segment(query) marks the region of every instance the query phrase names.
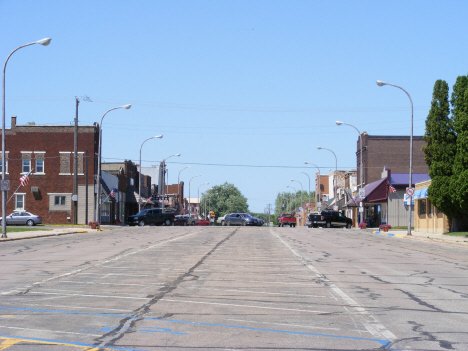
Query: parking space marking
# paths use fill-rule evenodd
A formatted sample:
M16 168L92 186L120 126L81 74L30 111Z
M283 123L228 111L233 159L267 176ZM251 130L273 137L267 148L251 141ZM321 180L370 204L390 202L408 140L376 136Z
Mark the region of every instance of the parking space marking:
M229 292L241 292L258 294L275 295L291 295L299 297L313 297L324 298L329 296L322 295L302 294L284 292L276 293L272 292L256 291L247 290L239 289L218 289L212 288L192 287L187 287L187 289L204 290L216 291Z
M266 332L291 334L296 335L315 336L319 337L345 339L350 340L369 341L376 342L385 347L389 345L391 341L383 339L358 337L339 335L325 334L305 332L271 329L261 328L257 328L241 326L199 322L175 320L144 317L138 317L130 315L107 314L101 313L82 312L70 311L47 310L18 308L12 307L4 307L0 306L0 309L7 310L15 310L37 312L84 315L112 317L124 318L128 320L133 320L137 319L140 320L153 321L201 326L228 328ZM73 346L76 345L83 346L94 347L97 345L93 345L59 342L51 340L41 340L46 342L65 344ZM120 348L117 347L101 346L105 349L117 350L140 351L140 350ZM13 338L15 337L0 335L0 337ZM21 338L27 340L40 340L39 339Z
M360 321L370 334L375 337L382 337L387 339L388 343L392 340L397 339L395 335L387 329L372 315L365 309L324 276L304 258L297 252L274 231L271 228L271 233L292 252L293 255L308 268L319 278L325 282L328 288L345 301L350 308L354 313L354 315L359 317Z

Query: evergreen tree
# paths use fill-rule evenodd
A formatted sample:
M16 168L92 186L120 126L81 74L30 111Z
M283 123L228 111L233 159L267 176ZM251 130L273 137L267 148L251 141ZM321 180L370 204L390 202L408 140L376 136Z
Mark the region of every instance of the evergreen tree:
M434 206L447 215L450 219L459 214L452 201L451 182L454 161L456 153L456 135L454 129L454 122L450 115L450 110L448 98L449 94L449 88L447 83L442 80L437 80L434 86L430 112L426 120L426 130L424 138L428 145L423 148L425 160L429 168L429 175L432 180L429 190L429 196Z
M452 199L454 206L458 209L459 215L453 218L452 227L454 231L464 230L468 227L468 76L459 76L453 88L451 103L452 105L452 114L454 118L454 122L455 132L457 136L456 145L456 154L453 166L453 174L451 184Z

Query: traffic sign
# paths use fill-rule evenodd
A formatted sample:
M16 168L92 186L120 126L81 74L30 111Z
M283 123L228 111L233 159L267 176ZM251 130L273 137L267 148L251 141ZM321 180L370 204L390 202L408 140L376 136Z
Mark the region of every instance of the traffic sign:
M415 188L407 187L406 190L406 194L409 196L413 196L415 191Z
M359 191L359 196L361 200L365 198L366 197L365 190L364 188L360 188Z
M2 192L3 191L9 191L10 189L10 180L1 180L0 187Z

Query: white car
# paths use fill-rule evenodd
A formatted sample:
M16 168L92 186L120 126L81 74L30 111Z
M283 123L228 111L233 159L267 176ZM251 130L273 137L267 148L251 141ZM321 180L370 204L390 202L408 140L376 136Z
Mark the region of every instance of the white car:
M225 218L225 216L220 216L222 217L218 217L217 222L217 223L222 225L222 226L226 225L224 220Z

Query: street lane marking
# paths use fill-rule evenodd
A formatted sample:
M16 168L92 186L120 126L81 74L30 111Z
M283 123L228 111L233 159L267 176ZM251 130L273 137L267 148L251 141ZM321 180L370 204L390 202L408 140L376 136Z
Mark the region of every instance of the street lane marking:
M78 347L82 348L87 347L82 351L99 350L113 350L136 351L142 351L144 350L126 348L120 347L113 347L109 346L96 348L96 345L87 344L81 343L76 343L46 339L32 338L22 337L20 338L12 336L0 335L0 339L7 339L0 344L0 351L7 349L9 347L21 342L25 342L42 344L55 345L64 345L72 347ZM5 345L5 347L1 346Z
M0 306L0 309L7 310L14 310L52 313L65 314L87 315L111 317L124 318L128 320L142 320L163 322L202 326L229 328L244 330L260 331L267 332L291 334L333 338L363 341L371 341L376 342L385 347L390 344L389 340L385 340L374 338L369 338L335 335L324 334L305 332L280 330L249 327L209 323L186 321L164 319L145 317L140 317L124 315L83 312L51 310L31 309L8 307L4 307ZM132 349L127 349L105 346L101 347L105 349L128 350ZM77 345L94 347L97 345L90 345L73 343L73 345ZM21 338L27 340L41 340L39 339ZM9 336L0 335L0 337L12 338ZM70 343L62 342L61 344L72 344Z
M255 323L256 324L280 325L292 327L297 327L309 329L317 329L336 330L342 330L339 328L335 328L321 327L311 326L301 325L282 323L266 322L252 321L248 320L230 319L226 319L229 320L241 322Z
M158 243L145 248L139 249L139 250L120 255L111 259L106 260L100 263L66 273L59 275L40 281L30 284L24 287L6 291L0 292L0 296L3 295L7 295L17 293L24 293L28 290L32 288L46 283L52 281L65 277L74 275L79 273L84 274L82 272L114 262L126 257L163 245L167 243L175 241L197 234L201 232L201 229L199 231L187 234L182 235L178 237L162 241Z
M255 291L239 289L219 289L211 288L191 287L187 287L187 289L204 290L216 291L229 292L242 292L259 294L276 295L291 295L299 297L315 297L324 298L328 296L322 295L300 294L294 293L289 293L285 292L277 293L258 291Z
M279 236L275 231L271 229L272 234L290 250L297 259L301 261L308 268L316 274L316 276L325 282L329 288L345 301L354 311L356 316L361 316L361 322L369 333L375 337L383 337L389 340L395 340L396 336L388 330L380 323L377 320L374 316L369 314L364 308L346 294L317 270L316 268L309 264L305 258L304 258Z
M72 332L58 331L54 330L40 329L32 328L18 327L14 327L4 326L0 325L0 328L11 329L16 329L28 331L32 331L49 332L56 333L67 334L82 335L82 333ZM87 335L99 337L102 336L99 334L87 334Z

